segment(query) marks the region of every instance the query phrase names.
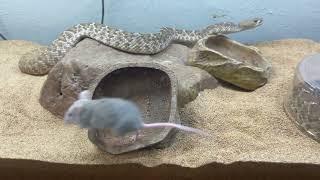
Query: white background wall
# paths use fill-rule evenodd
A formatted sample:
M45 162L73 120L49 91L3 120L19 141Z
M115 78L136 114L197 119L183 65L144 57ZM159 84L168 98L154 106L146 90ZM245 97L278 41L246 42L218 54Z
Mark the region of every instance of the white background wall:
M264 25L255 30L235 34L231 37L243 42L253 42L286 38L308 38L320 41L320 0L105 0L105 24L131 31L144 32L154 32L163 26L171 26L190 29L201 28L211 24L223 21L232 21L236 22L247 18L256 17L263 17L265 21ZM43 44L46 44L53 40L63 30L77 23L90 22L100 22L101 12L101 0L57 0L53 1L45 0L0 0L0 32L5 35L8 39L22 39L36 41ZM218 18L213 18L213 16L225 16Z

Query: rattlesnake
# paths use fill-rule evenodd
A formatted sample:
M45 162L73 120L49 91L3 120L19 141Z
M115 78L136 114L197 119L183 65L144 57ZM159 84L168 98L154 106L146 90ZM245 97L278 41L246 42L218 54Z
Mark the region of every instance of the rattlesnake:
M230 22L224 22L212 25L209 26L201 30L183 30L167 27L161 28L159 32L155 33L133 33L96 23L78 24L62 32L52 43L48 48L42 48L31 51L22 56L19 62L19 69L24 73L35 75L42 75L47 74L54 65L60 60L61 60L68 51L84 38L90 38L98 41L110 47L130 53L151 55L162 51L172 43L182 43L193 44L202 38L209 35L234 33L254 28L261 25L263 20L260 18L254 18L252 19L243 21L237 24Z

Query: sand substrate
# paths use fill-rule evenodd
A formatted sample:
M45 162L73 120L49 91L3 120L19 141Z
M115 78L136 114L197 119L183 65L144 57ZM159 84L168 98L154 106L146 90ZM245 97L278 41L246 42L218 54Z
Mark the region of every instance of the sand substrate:
M22 54L39 46L25 41L0 41L0 143L0 158L37 160L71 164L106 164L129 163L140 163L146 166L155 166L161 164L173 164L190 167L196 167L213 162L228 164L239 161L302 163L309 163L320 164L320 144L301 133L284 112L282 105L283 99L292 80L295 67L300 60L307 55L320 52L320 44L309 40L297 39L277 41L262 43L256 45L267 59L271 61L273 68L272 75L268 84L253 92L245 92L223 86L221 86L214 90L206 90L200 93L199 97L182 109L181 116L183 124L207 130L215 135L211 138L202 138L196 135L181 133L177 134L176 141L167 149L152 149L142 150L122 155L109 155L97 149L87 138L87 131L74 126L66 126L61 119L55 117L39 105L38 100L41 87L47 76L32 76L20 73L17 64Z

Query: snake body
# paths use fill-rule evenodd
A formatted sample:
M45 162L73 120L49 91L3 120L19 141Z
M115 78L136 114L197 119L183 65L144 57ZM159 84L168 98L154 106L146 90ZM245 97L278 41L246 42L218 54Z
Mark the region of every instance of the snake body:
M50 46L44 49L37 49L22 56L19 62L19 69L24 73L35 75L43 75L48 73L56 63L62 59L68 51L84 38L91 38L113 48L130 53L152 55L160 52L167 48L172 43L181 43L194 44L200 39L209 35L220 34L226 34L238 32L254 28L262 24L262 18L253 18L255 19L246 20L237 24L230 22L224 22L212 25L200 30L183 30L167 27L161 28L159 32L155 33L136 33L130 32L96 23L78 24L62 32L55 41L54 40Z

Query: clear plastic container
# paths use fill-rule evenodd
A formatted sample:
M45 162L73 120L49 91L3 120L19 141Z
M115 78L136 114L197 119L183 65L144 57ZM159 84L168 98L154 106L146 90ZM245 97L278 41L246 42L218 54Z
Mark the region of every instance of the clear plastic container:
M299 128L301 130L308 135L319 142L320 142L320 54L316 54L308 57L301 61L298 65L295 73L294 80L292 84L288 94L285 100L284 106L287 113Z

